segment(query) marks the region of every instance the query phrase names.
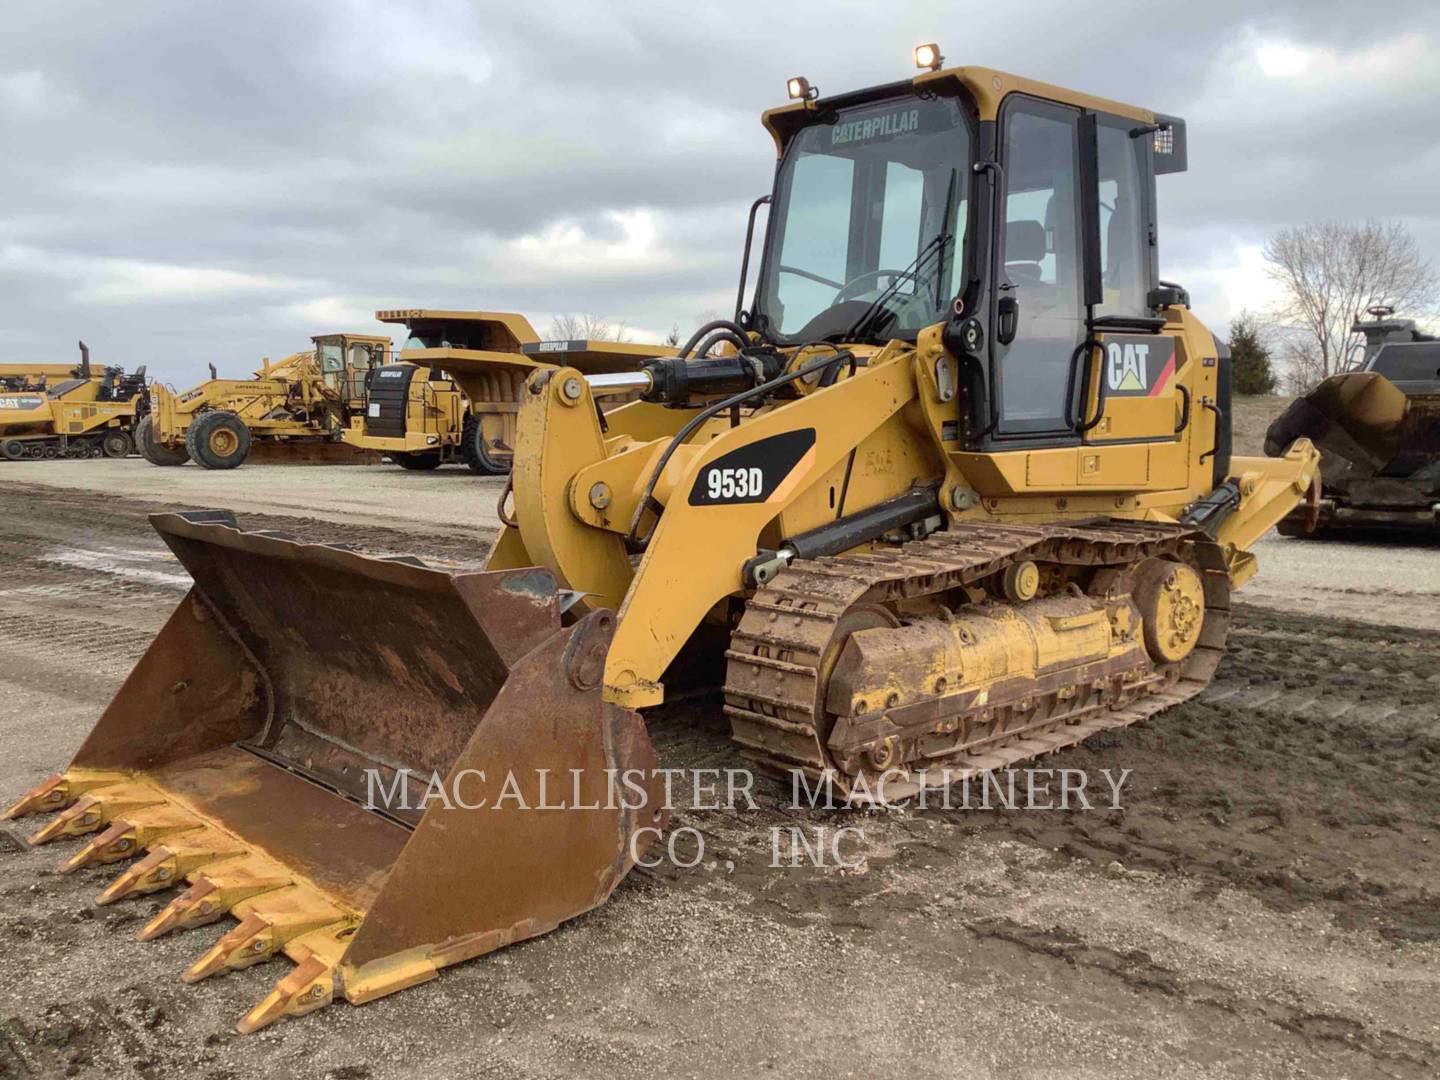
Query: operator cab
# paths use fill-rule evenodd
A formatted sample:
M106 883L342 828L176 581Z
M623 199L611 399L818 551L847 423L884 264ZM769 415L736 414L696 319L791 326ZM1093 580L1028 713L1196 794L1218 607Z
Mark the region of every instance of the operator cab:
M371 371L385 363L390 346L390 339L366 335L332 334L312 337L324 384L351 408L363 408Z
M965 67L928 71L917 79L825 98L799 79L799 102L765 114L780 151L760 272L751 308L739 320L772 344L881 344L891 339L915 342L923 329L943 323L946 348L961 361L954 432L959 449L983 451L1082 444L1112 429L1132 441L1173 436L1178 406L1174 401L1175 343L1164 333L1164 307L1189 303L1182 289L1160 283L1156 250L1155 175L1185 169L1184 121L987 69ZM1165 396L1163 405L1129 404L1127 398Z

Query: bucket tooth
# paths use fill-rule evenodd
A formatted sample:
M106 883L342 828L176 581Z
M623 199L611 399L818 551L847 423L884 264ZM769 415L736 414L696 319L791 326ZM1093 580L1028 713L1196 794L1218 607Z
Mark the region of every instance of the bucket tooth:
M259 915L250 914L224 935L182 975L182 982L193 983L223 971L243 968L270 958L276 945L273 929Z
M29 791L0 815L0 820L8 820L43 812L52 812L63 809L89 790L121 782L127 778L125 774L112 772L72 773L52 775Z
M129 896L141 895L172 886L179 880L174 853L162 845L151 850L140 860L129 867L96 897L95 903L103 906Z
M198 927L215 921L243 900L292 885L293 879L276 868L250 865L250 859L234 859L234 865L224 863L212 873L199 873L187 891L174 899L137 933L137 940L148 941L174 929Z
M217 886L203 876L184 893L174 899L145 925L137 934L137 940L148 941L176 929L197 927L217 920L228 910L219 902Z
M234 912L241 920L240 924L225 935L182 976L185 982L194 982L224 970L240 969L270 958L295 939L323 928L344 929L350 922L342 911L313 889L299 885L262 894L237 905Z
M60 873L68 873L87 865L111 863L130 858L156 841L170 835L200 828L201 822L188 813L163 805L151 810L140 810L113 821L108 828L63 862L59 868Z
M151 893L173 886L203 868L244 854L244 849L214 830L203 828L168 837L165 843L153 846L144 858L129 867L96 898L96 904L105 905L126 897Z
M334 1000L335 983L333 966L313 954L278 982L273 990L237 1023L236 1031L241 1034L250 1034L282 1018L300 1016L329 1004Z
M101 829L121 815L164 802L163 798L151 788L140 784L124 783L99 787L83 795L74 803L29 838L29 844L36 846L61 837L76 837Z

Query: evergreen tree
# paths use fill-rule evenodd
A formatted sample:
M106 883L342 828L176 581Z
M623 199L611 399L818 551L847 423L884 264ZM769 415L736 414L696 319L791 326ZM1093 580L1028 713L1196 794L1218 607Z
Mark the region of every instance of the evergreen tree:
M1248 311L1242 311L1232 320L1229 338L1234 392L1239 395L1267 395L1275 392L1277 381L1270 362L1271 352L1265 341L1263 331L1256 317Z

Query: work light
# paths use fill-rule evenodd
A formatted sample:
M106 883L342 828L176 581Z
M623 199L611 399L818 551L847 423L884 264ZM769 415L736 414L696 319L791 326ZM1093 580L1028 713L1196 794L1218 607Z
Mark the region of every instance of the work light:
M938 70L942 65L944 59L937 43L925 43L916 47L914 51L914 58L916 66L923 69Z

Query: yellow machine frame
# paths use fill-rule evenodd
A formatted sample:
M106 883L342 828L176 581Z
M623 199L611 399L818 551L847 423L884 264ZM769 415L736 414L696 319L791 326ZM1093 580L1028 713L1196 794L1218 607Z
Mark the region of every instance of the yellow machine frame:
M295 353L273 364L266 358L254 378L243 380L212 378L181 393L155 382L150 386L150 423L154 441L168 450L184 449L191 426L205 413L224 411L235 415L254 436L277 442L328 440L364 402L365 376L371 368L383 365L390 349L390 339L370 334L338 333L313 336L313 349ZM367 365L355 365L351 351L357 348L370 359ZM325 352L334 348L339 356L333 363Z
M107 367L98 372L91 369L87 350L82 342L82 362L78 366L27 364L0 365L0 379L17 382L24 388L12 391L0 390L0 459L18 460L22 458L99 456L124 457L134 448L130 431L143 404L143 367L128 379L120 367ZM106 400L119 388L123 400Z
M402 464L466 461L478 472L506 472L516 439L516 419L525 382L532 373L567 361L589 373L633 370L640 361L675 354L669 346L584 340L543 342L525 316L515 313L414 308L377 310L378 321L405 325L413 341L450 333L466 342L464 347L453 343L424 347L405 346L396 354L396 365L413 365L416 371L408 374L402 434L376 434L370 421L380 410L373 395L368 408L353 415L343 439L352 446L383 452ZM485 453L466 453L463 440L477 426ZM382 388L377 375L371 391Z

